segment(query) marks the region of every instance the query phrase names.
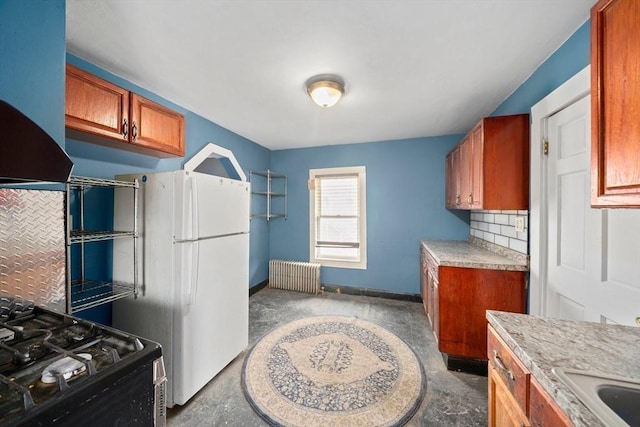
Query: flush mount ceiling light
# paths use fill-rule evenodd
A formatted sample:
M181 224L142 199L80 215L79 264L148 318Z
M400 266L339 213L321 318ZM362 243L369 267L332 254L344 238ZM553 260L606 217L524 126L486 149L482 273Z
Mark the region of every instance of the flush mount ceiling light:
M307 92L311 99L318 105L324 108L330 107L336 104L341 98L344 93L344 82L339 77L332 75L320 75L311 78L306 82Z

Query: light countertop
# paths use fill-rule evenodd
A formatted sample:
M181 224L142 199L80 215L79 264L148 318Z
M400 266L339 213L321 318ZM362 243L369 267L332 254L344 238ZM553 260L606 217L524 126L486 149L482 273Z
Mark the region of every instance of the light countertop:
M434 240L423 240L422 245L434 258L440 266L516 271L528 271L528 258L527 256L505 248L485 242L479 239L472 238L468 241Z
M573 369L640 380L640 328L631 326L605 325L596 323L564 321L527 315L494 311L487 311L487 319L496 331L534 377L573 423L579 427L604 426L599 420L551 370L555 367Z

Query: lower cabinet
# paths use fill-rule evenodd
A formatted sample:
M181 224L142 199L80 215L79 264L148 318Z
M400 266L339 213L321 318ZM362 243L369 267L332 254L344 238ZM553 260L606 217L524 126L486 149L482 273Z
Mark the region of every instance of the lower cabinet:
M570 421L542 388L535 379L498 335L492 327L488 326L488 405L488 427L526 427L530 426L541 427L560 427L573 425Z
M489 395L489 402L488 415L489 419L488 426L512 427L525 427L530 426L528 419L509 391L507 386L497 373L495 367L490 364L488 373Z
M451 358L464 359L486 360L487 350L487 335L486 310L497 310L524 313L525 307L525 272L441 266L427 250L422 248L422 263L421 286L423 303L440 351Z

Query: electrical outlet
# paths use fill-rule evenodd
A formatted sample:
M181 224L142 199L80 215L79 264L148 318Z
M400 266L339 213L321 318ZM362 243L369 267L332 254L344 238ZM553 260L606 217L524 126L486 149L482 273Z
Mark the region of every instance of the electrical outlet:
M525 218L523 217L519 216L515 218L515 228L516 232L524 232L525 228Z

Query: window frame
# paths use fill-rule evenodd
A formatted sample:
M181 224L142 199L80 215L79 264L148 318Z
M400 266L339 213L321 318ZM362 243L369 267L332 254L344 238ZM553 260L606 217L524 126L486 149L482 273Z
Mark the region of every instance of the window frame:
M309 170L309 256L310 262L319 263L324 267L328 267L354 269L360 269L365 270L367 267L367 237L366 214L367 209L366 202L366 166L353 166L351 167L323 168ZM359 213L358 217L359 225L359 260L340 259L336 259L317 257L316 252L316 207L315 178L325 176L338 176L340 175L357 175L358 179L358 183Z

